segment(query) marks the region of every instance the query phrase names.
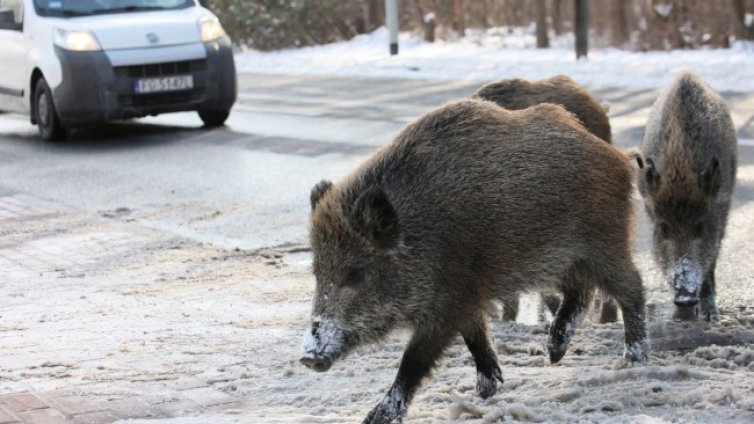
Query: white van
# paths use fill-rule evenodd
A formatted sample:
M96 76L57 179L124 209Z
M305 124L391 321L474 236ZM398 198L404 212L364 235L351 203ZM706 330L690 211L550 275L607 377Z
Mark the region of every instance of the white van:
M0 0L0 110L30 114L32 124L37 124L42 138L50 140L66 137L66 130L77 125L180 111L197 111L206 126L223 125L236 98L236 74L230 41L216 17L194 0Z

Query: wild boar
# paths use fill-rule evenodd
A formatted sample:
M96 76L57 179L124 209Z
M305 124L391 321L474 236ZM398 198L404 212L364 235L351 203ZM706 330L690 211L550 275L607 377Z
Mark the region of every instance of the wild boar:
M550 78L537 81L533 81L517 78L507 78L485 85L475 92L471 97L492 101L505 109L514 110L519 110L544 103L558 104L576 116L588 130L608 143L612 143L611 128L607 114L607 106L599 103L586 89L571 78L565 75L558 75ZM600 310L599 315L600 322L615 321L617 316L617 306L613 300L606 296L597 296ZM519 297L511 297L503 301L503 319L507 321L515 321L518 315ZM542 294L544 304L554 316L560 301L556 293L546 292Z
M680 307L699 305L698 314L705 320L715 319L717 315L715 295L715 269L721 241L724 236L737 169L737 146L736 133L725 101L694 73L683 72L661 94L652 106L641 149L645 159L644 168L638 179L639 190L645 201L646 210L653 225L653 252L656 260L664 272L666 281L674 291L674 303Z
M643 362L649 353L644 320L644 294L640 275L632 261L630 251L633 169L623 153L589 133L572 115L558 105L544 104L522 111L509 111L484 100L460 100L425 114L338 184L322 181L311 192L310 239L316 283L309 329L305 333L301 363L317 371L324 371L360 344L377 342L397 327L413 331L392 387L366 418L366 423L388 423L404 416L412 396L446 348L459 332L474 358L477 371L477 393L482 397L492 396L503 378L488 330L487 312L492 300L516 296L523 291L557 286L564 298L550 328L548 346L551 362L561 360L596 286L613 296L622 307L625 327L625 358Z
M487 84L475 92L472 97L493 101L504 108L511 110L519 110L543 103L551 103L561 105L568 111L574 114L590 132L608 143L612 142L611 128L607 114L607 107L596 100L586 89L571 78L565 75L559 75L546 79L533 81L517 78L510 78Z

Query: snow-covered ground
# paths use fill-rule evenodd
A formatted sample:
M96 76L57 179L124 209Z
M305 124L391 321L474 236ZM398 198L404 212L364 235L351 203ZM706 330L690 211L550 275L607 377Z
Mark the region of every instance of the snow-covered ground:
M320 46L271 52L244 51L235 55L239 72L323 75L376 76L427 79L456 80L493 80L509 77L521 77L531 79L545 78L557 73L567 74L582 84L589 86L644 88L657 88L665 85L676 72L686 69L694 70L719 91L749 92L754 90L754 43L736 42L730 49L717 49L659 52L630 52L611 48L590 50L587 60L576 60L571 36L554 37L549 49L537 49L533 28L497 28L484 31L468 31L468 36L455 41L428 43L413 33L401 33L400 38L400 54L392 57L388 54L388 32L383 27L370 34L360 35L349 41Z

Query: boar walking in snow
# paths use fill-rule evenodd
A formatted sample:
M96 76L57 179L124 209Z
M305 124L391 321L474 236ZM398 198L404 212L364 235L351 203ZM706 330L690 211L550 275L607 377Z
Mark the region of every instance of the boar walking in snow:
M641 150L646 162L637 182L649 216L653 224L653 252L666 277L666 281L674 289L674 303L679 306L693 306L699 304L699 314L705 320L715 319L717 312L715 297L715 269L721 241L724 235L736 173L737 159L737 142L734 126L724 100L696 75L687 72L679 75L661 94L652 107Z
M607 107L599 103L586 89L571 78L565 75L558 75L543 80L533 81L517 78L509 78L490 83L482 87L474 93L471 97L492 101L508 110L520 110L544 103L549 103L561 105L579 119L585 128L608 143L612 142L611 128L607 114ZM600 322L616 321L617 317L617 306L613 300L603 295L598 297L600 310L599 315ZM519 297L511 297L503 301L503 319L509 321L515 321L518 313ZM560 300L557 294L551 291L544 291L542 295L544 304L553 315L556 313Z
M520 110L544 103L549 103L561 105L568 111L575 115L590 132L609 143L612 142L611 128L607 114L606 106L599 103L586 89L571 78L565 75L559 75L546 79L533 81L517 78L509 78L488 84L479 89L472 97L493 101L504 108L511 110Z
M477 394L486 398L494 394L503 377L490 339L487 316L490 300L516 296L522 291L556 287L564 296L550 329L548 347L551 362L561 360L597 286L615 298L622 307L625 327L625 358L644 362L648 353L644 316L644 296L641 278L630 256L632 169L626 155L588 132L574 117L559 106L547 104L520 111L509 111L485 100L462 100L431 111L403 130L397 138L337 185L323 180L312 189L310 235L316 284L310 326L305 333L301 363L315 370L324 371L358 345L381 340L394 328L407 328L413 331L394 382L383 400L367 416L365 423L389 423L404 416L410 399L448 345L460 333L474 359L477 371Z

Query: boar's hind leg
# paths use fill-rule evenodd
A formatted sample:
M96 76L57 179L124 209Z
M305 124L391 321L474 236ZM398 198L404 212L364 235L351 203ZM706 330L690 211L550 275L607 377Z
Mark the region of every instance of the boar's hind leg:
M492 347L489 336L488 323L486 316L481 314L469 324L468 328L462 332L463 338L474 359L477 371L477 382L476 389L479 396L485 399L495 394L497 390L497 382L503 383L502 372L498 364L497 356Z
M602 289L616 300L621 309L624 321L625 343L624 357L634 362L644 362L648 359L649 347L645 323L644 294L641 277L633 263L629 260L627 265L607 267L607 273L600 280Z
M551 363L557 363L565 354L569 344L575 332L575 328L579 325L589 307L594 291L593 283L581 273L577 266L573 266L567 273L563 286L563 298L552 322L550 328L548 344L548 349Z
M700 292L700 312L701 318L707 321L710 321L718 319L718 314L715 297L715 263L713 263L704 279Z
M418 329L416 329L403 355L397 375L391 387L382 401L376 405L364 420L362 424L387 424L395 422L401 422L406 413L409 402L420 385L423 378L428 375L435 363L456 333L428 333Z

